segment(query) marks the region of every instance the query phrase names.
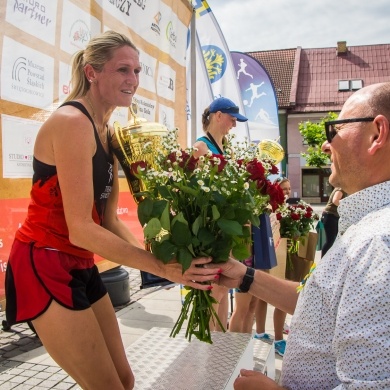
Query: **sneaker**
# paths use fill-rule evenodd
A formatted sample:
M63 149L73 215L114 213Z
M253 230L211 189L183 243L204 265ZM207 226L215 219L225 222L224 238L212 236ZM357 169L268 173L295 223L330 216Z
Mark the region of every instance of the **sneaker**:
M255 333L254 336L254 338L259 340L266 341L270 341L272 340L270 335L266 333L260 333L262 334Z
M283 333L287 335L289 334L290 330L290 328L288 324L286 323L284 323L283 329Z
M275 349L275 353L282 357L283 357L285 352L286 346L286 340L278 340L280 341L275 341L274 344Z

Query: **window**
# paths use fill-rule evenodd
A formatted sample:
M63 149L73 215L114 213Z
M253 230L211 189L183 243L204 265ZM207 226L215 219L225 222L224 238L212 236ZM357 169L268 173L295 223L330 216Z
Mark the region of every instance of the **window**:
M362 88L363 86L363 81L361 80L351 80L351 89L354 90L358 90Z
M339 80L338 83L338 90L342 92L347 91L353 91L361 89L363 86L363 80L359 79L360 80Z
M349 91L350 89L350 84L349 80L339 80L338 83L338 90L341 91Z

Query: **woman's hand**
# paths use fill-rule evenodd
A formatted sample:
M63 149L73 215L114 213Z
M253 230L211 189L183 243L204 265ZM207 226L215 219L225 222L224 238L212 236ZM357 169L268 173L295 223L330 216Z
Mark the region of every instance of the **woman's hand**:
M235 380L234 385L234 390L260 390L265 389L269 390L284 389L277 385L274 381L263 374L262 373L250 370L240 369L240 376Z
M162 266L165 270L165 278L174 282L179 283L184 285L202 290L209 290L213 288L209 283L203 284L201 283L205 282L217 282L219 279L219 275L221 270L219 266L211 268L206 268L202 266L211 262L213 258L206 258L202 257L193 260L190 267L182 274L182 265L176 262L171 262Z
M211 264L206 264L205 267L207 269L214 269L218 268L218 269L222 270L219 280L218 284L224 286L228 288L236 288L240 286L242 282L244 276L246 272L247 266L238 261L231 258L225 263Z

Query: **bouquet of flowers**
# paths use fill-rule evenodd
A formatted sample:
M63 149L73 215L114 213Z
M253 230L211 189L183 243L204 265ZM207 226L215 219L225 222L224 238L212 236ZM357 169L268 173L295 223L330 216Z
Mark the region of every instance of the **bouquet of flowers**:
M290 254L298 253L300 241L304 245L304 238L314 226L315 222L319 220L319 216L315 213L310 205L304 201L300 201L296 204L289 205L285 203L276 210L276 216L280 224L280 234L282 238L289 238L288 253L288 266L292 268L292 264Z
M191 264L193 258L201 256L210 256L215 263L227 261L230 255L239 260L243 260L250 256L251 238L250 223L258 227L260 214L271 207L274 211L284 200L281 188L267 180L267 175L277 173L278 169L269 161L258 161L256 144L238 143L231 150L232 136L228 142L228 153L224 155L217 155L210 153L197 159L193 155L194 150L190 148L182 150L176 140L176 131L171 131L163 140L160 148L154 151L155 160L151 166L142 161L133 163L131 167L135 175L142 180L147 190L134 195L143 198L138 207L138 217L143 229L146 243L157 258L166 263L174 259L182 265L184 272ZM180 331L184 321L188 320L186 335L190 342L192 336L212 344L209 323L210 319L216 320L223 327L211 304L216 302L209 292L185 287L190 290L186 295L181 313L171 332L172 338Z

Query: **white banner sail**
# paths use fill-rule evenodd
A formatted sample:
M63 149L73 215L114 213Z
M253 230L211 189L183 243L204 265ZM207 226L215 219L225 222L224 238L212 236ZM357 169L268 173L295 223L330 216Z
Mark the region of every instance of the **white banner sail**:
M237 81L236 72L231 57L230 52L218 23L215 18L206 0L191 0L196 13L196 28L203 54L214 97L214 98L223 97L229 98L240 108L240 112L244 112L240 89ZM237 140L249 139L249 133L248 126L246 122L241 123L237 122L237 127L232 130L232 133L236 134ZM203 110L196 115L202 115Z
M187 134L188 146L192 146L196 139L204 134L202 126L202 114L204 110L212 101L214 99L210 81L209 80L202 52L197 34L195 34L195 60L191 56L191 49L190 44L187 50L187 130ZM195 81L195 92L192 86L192 81ZM195 108L194 113L192 107L195 102Z

